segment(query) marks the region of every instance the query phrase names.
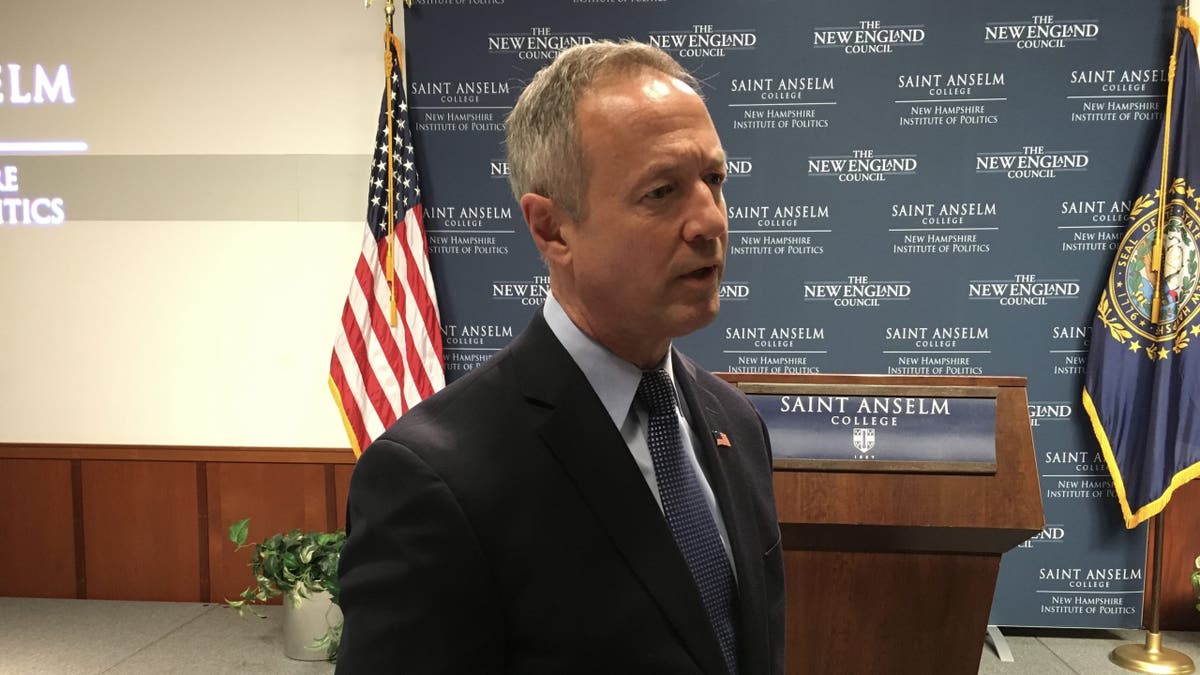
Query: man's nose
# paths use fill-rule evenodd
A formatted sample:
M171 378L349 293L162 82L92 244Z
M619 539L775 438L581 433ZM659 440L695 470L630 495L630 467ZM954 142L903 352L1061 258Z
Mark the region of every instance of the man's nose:
M689 195L683 233L684 239L689 242L700 239L716 239L725 235L727 231L727 216L720 184L715 185L698 180Z

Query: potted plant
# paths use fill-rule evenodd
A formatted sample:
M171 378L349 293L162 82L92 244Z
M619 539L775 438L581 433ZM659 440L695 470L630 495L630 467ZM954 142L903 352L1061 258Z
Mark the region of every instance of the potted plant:
M341 634L342 618L338 605L338 561L345 538L345 531L302 533L298 528L284 534L276 534L257 544L246 544L249 521L248 517L229 526L229 537L239 550L246 546L254 546L249 563L255 582L244 590L236 600L225 600L243 616L248 612L265 619L252 606L283 594L284 598L283 630L285 655L302 660L335 659Z
M1194 560L1194 568L1191 574L1191 581L1194 594L1194 599L1197 601L1196 608L1200 612L1200 555Z

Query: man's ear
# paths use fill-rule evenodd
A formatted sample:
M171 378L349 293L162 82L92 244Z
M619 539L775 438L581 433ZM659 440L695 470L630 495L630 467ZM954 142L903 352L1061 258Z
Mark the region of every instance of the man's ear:
M534 242L544 259L549 263L565 263L569 259L570 249L563 236L563 227L569 219L564 211L551 198L527 192L520 198L520 206Z

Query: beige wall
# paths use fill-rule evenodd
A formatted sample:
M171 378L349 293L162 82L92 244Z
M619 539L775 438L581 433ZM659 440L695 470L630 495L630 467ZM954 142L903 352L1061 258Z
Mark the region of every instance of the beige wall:
M382 0L369 10L352 0L174 3L11 0L6 2L0 27L1 63L70 65L74 104L17 105L10 102L8 69L0 70L0 140L83 139L91 146L85 156L0 157L0 166L18 166L20 197L63 197L68 221L59 227L0 226L0 442L27 442L344 447L347 441L326 384L330 351L363 230L367 173L383 78Z

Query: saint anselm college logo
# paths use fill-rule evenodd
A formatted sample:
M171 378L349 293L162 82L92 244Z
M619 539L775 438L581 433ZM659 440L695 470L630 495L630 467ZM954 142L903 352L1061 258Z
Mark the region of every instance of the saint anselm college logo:
M1200 231L1196 209L1200 208L1195 189L1179 177L1170 186L1165 197L1156 192L1138 197L1130 211L1131 225L1120 245L1112 272L1098 307L1098 314L1110 337L1134 352L1139 352L1153 360L1163 360L1182 352L1200 332L1200 326L1194 325L1200 298L1196 291L1200 258L1197 248ZM1158 221L1159 202L1165 211L1161 230ZM1156 258L1160 269L1154 270Z
M875 446L875 428L853 428L853 446L863 454L870 452Z

